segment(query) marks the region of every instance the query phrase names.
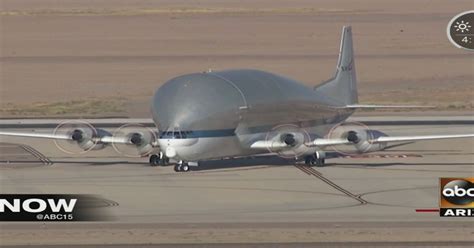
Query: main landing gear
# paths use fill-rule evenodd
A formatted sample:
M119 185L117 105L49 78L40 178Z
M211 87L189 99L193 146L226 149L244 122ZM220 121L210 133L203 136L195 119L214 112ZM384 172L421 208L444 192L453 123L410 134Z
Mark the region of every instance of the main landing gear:
M150 167L151 166L156 166L160 165L161 166L165 166L169 164L169 158L165 156L161 151L159 154L154 154L150 155L149 160Z
M312 165L310 166L314 165L318 167L323 167L325 164L325 159L319 159L313 157L313 156L309 156L305 158L305 164L308 165Z
M312 155L305 157L305 164L308 165L312 166L314 165L318 167L323 167L325 164L325 154L317 151Z

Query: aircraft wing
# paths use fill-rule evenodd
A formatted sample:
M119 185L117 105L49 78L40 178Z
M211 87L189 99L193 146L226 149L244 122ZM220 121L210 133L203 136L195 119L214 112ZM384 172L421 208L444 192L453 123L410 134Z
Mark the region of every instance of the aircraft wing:
M58 134L39 133L29 132L6 132L0 131L0 135L7 136L25 137L38 138L54 139L63 140L72 140L71 136L70 135Z
M8 132L0 131L0 135L7 136L23 137L36 138L52 139L61 140L69 140L74 141L75 139L74 134L69 135L65 134L54 134L46 133L24 132ZM132 144L130 140L123 137L103 136L99 137L95 137L95 142L108 143Z
M349 109L394 109L413 108L433 108L436 106L430 106L410 105L379 105L361 104L354 104L350 105L347 105L340 108Z
M370 144L385 143L398 142L410 142L427 140L448 139L465 138L469 138L474 137L474 134L458 134L454 135L433 135L411 136L380 136L366 141ZM282 141L278 140L260 140L251 144L249 148L256 149L269 149L273 151L291 149L298 146L297 142L293 144L288 144ZM334 138L330 139L324 138L318 138L314 140L306 143L304 145L308 147L320 147L340 145L353 145L357 143L349 138ZM298 144L303 145L303 143Z
M291 147L291 146L283 142L269 140L265 141L261 140L262 141L257 141L251 144L250 147L250 148L257 149L282 149L286 148Z
M127 156L142 156L147 155L156 150L159 146L157 138L158 134L154 131L145 127L136 125L124 126L112 134L105 130L101 129L96 129L89 125L76 124L68 128L61 128L61 130L55 129L55 131L51 133L29 132L0 131L0 136L9 136L20 137L37 138L67 141L72 144L76 144L77 146L85 151L102 149L109 145L113 146L116 151Z
M371 143L375 143L396 142L415 141L430 140L445 139L466 138L474 137L474 134L460 134L456 135L436 135L416 136L396 136L390 137L392 136L379 137L376 139L370 141Z
M467 138L474 137L474 134L459 134L455 135L435 135L413 136L384 136L375 138L367 141L373 144L380 143L401 142L414 141L433 140L442 139L446 139ZM346 139L339 138L337 139L327 139L321 138L323 139L316 139L311 143L307 146L320 146L343 145L350 145L355 143Z

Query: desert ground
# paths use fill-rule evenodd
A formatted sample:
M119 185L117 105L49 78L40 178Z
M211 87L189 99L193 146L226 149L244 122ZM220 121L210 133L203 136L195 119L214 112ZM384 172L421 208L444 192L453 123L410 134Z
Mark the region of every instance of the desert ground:
M345 25L353 25L357 69L361 103L400 103L433 105L444 112L469 113L473 106L474 56L468 51L456 48L446 38L446 24L454 15L472 8L472 1L378 1L374 0L356 1L275 1L271 0L245 1L220 1L214 0L192 1L99 0L93 1L69 0L60 1L46 0L0 0L0 117L89 116L115 116L148 117L150 99L156 89L169 79L185 73L236 68L256 68L288 76L310 85L316 85L333 75L337 58L341 27Z

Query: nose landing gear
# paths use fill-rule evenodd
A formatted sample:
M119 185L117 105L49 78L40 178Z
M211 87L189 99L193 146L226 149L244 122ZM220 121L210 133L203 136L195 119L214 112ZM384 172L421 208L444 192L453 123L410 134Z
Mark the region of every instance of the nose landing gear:
M179 163L174 166L175 173L176 172L188 172L190 169L190 167L188 163L183 161L180 161Z
M156 166L160 165L161 166L165 166L169 165L169 161L170 159L162 153L161 152L158 154L154 154L150 155L149 160L150 167L151 166ZM193 166L198 166L198 162L188 162L190 163L180 160L174 167L174 171L177 172L186 172L190 171L192 165Z

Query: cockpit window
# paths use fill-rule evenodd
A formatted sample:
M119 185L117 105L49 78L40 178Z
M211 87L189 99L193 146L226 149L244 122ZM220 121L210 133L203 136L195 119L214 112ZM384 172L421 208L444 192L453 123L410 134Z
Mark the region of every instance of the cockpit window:
M190 136L192 136L193 131L168 131L164 132L161 132L160 134L160 138L175 139L181 139L190 138Z

